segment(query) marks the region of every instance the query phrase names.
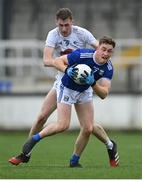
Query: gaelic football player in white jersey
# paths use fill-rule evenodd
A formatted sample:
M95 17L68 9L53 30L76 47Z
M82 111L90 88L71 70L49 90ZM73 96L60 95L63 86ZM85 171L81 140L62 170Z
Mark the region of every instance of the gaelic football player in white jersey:
M58 57L65 54L69 54L70 53L78 48L84 48L88 45L90 45L94 48L98 47L98 42L92 34L87 30L78 26L74 26L73 23L72 12L67 8L62 8L57 11L56 15L56 19L57 27L49 32L47 36L46 42L44 50L44 56L43 58L45 66L53 67L54 62L53 61L53 56ZM34 123L29 134L29 138L31 138L42 130L43 126L47 120L48 118L56 108L57 106L57 101L56 86L62 77L64 73L60 72L59 72L53 87L46 96L36 121ZM112 149L113 147L113 143L109 138L104 130L99 124L95 123L94 128L94 133L96 137L100 140L106 145L107 149ZM87 145L87 143L90 135L87 131L85 127L81 125L81 130L75 144L75 148L73 157L71 159L75 157L76 158L74 155L77 155L78 150L80 145L80 141L84 138ZM10 164L17 165L21 163L26 163L29 161L30 157L30 153L25 156L22 152L21 154L17 156L10 159L9 160ZM92 89L90 86L85 92L92 93ZM75 106L76 112L80 110L76 107L76 103ZM77 163L73 165L76 167ZM79 119L79 122L81 122L81 119Z

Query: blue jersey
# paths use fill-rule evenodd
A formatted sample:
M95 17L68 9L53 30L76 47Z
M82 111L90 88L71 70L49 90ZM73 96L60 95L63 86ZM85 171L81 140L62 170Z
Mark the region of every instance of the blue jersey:
M100 79L101 78L106 78L111 80L113 75L113 68L112 64L110 60L106 61L108 62L102 65L98 64L97 64L93 58L93 53L94 55L95 51L94 49L78 49L72 52L72 53L67 55L68 63L68 67L69 67L75 64L84 64L88 65L92 69L94 76L94 77L96 81ZM62 82L64 86L68 88L79 92L83 92L84 90L88 89L90 85L80 85L76 83L66 74L65 73L62 79Z

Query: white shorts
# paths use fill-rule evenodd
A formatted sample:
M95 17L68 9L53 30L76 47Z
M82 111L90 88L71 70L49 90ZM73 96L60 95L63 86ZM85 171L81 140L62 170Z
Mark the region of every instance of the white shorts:
M82 92L80 92L73 90L70 89L65 87L61 82L60 80L60 82L57 86L56 88L57 94L57 103L63 103L71 105L76 103L80 104L89 102L93 100L93 91L91 87L86 90Z
M58 73L56 76L56 79L53 85L53 89L57 90L58 85L61 83L61 80L64 74L65 73L59 72Z
M56 90L57 90L57 87L59 82L56 80L55 81L52 88Z

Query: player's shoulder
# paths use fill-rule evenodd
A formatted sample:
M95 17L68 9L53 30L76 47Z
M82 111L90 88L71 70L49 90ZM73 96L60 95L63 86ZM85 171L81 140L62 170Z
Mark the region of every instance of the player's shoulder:
M79 26L74 26L73 24L72 28L74 33L83 34L84 32L84 34L88 33L92 33L91 32L84 28Z
M48 35L54 36L55 37L59 35L59 31L57 26L56 28L53 29L48 32Z

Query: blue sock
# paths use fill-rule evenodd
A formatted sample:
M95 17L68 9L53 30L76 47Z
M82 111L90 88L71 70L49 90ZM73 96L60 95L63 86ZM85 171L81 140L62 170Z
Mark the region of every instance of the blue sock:
M74 165L78 164L80 157L78 155L74 154L73 154L70 160L70 164Z
M40 133L38 133L34 135L33 134L32 139L37 142L41 140L41 138L39 134Z

